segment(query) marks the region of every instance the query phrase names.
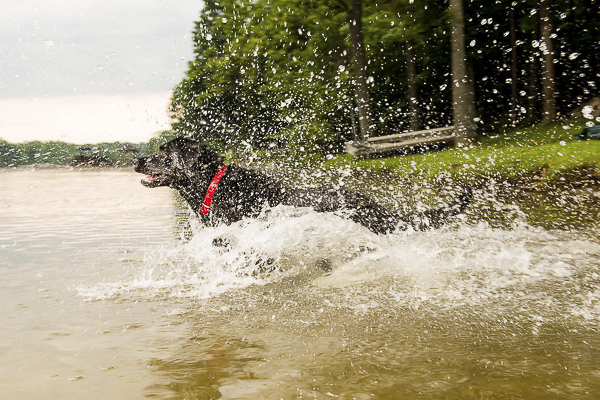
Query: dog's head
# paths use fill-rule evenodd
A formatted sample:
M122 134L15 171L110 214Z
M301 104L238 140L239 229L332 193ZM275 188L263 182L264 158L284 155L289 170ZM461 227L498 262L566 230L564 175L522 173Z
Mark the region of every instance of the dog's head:
M158 152L152 156L138 158L134 160L134 169L137 172L149 175L141 181L144 186L151 187L168 186L176 188L190 181L195 176L207 169L213 169L223 163L224 157L207 147L203 142L188 138L180 137L161 145Z

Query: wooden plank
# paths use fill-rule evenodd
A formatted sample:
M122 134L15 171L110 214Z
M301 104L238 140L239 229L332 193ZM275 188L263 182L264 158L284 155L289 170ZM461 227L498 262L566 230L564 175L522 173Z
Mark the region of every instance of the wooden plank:
M364 146L376 152L379 151L385 151L421 145L433 144L448 141L455 139L454 135L448 135L444 136L425 138L420 138L398 142L387 143L371 144Z
M412 147L422 145L428 145L455 140L454 127L434 128L436 129L399 133L401 134L397 134L370 138L363 142L358 142L354 141L346 143L346 151L355 156L360 156Z
M402 139L411 136L415 136L419 135L426 136L431 136L440 133L440 134L449 131L453 130L454 128L452 125L451 127L435 128L436 129L407 132L396 134L384 136L372 137L367 139L367 142L371 143L373 142L388 141L392 141L398 139Z
M358 156L367 155L369 152L367 148L360 144L361 143L350 141L352 142L346 142L346 152L354 156Z

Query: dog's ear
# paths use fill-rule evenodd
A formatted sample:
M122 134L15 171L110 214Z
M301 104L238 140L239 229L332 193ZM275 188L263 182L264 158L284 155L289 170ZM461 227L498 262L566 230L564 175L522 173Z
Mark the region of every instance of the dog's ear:
M220 165L225 161L225 157L206 146L206 144L201 141L187 138L179 138L180 139L178 146L184 164L187 170L192 170L201 169L204 167L212 165Z
M195 163L198 155L201 151L204 144L201 142L193 139L187 138L177 138L176 143L178 151L185 166L189 168Z

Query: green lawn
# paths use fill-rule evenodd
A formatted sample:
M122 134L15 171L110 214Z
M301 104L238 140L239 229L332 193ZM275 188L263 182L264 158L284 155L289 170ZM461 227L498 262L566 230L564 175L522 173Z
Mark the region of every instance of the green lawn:
M374 172L388 172L415 180L427 181L443 176L448 177L457 182L470 182L480 177L491 176L509 179L529 175L538 174L545 183L556 179L565 173L587 167L600 168L600 141L577 141L572 138L582 131L587 121L581 119L565 121L548 126L535 125L530 127L513 129L496 135L481 135L473 145L467 148L454 147L446 150L386 158L358 160L349 155L341 155L325 163L323 167L327 169L336 168L345 168L366 170Z

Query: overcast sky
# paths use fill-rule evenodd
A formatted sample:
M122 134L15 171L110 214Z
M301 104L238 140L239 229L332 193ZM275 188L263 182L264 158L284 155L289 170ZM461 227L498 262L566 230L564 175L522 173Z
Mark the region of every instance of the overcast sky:
M158 131L168 128L167 107L171 89L183 78L186 67L193 54L191 34L203 4L200 0L2 0L0 7L0 138L13 142L33 140L60 140L76 143L87 143L107 141L145 141Z

